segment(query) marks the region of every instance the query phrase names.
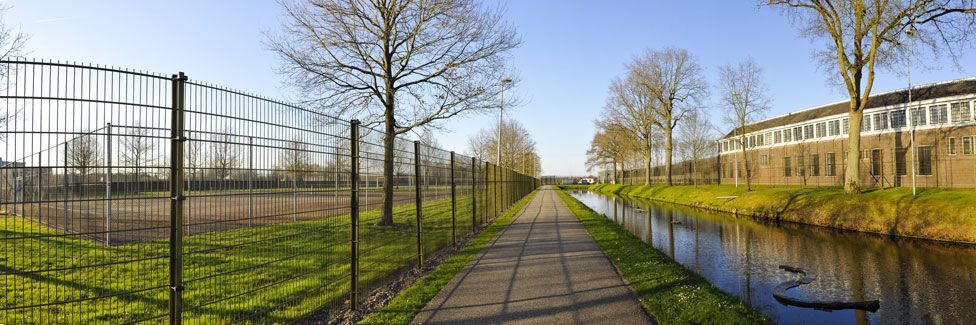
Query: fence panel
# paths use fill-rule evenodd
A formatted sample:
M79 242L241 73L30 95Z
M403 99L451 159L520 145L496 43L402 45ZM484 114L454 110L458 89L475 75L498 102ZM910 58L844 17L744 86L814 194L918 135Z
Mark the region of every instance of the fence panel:
M0 162L2 194L2 233L0 241L4 254L0 279L4 302L0 309L0 322L9 324L63 322L89 323L113 321L130 322L165 318L168 312L168 262L169 196L156 184L166 184L169 178L168 153L171 102L170 77L112 68L45 61L3 61L0 66L4 70L0 100L4 128L0 140L5 144Z
M479 160L422 144L393 137L392 177L383 175L386 133L363 125L355 137L349 122L293 105L184 78L182 74L171 77L99 66L40 61L0 61L0 103L3 150L0 160L0 244L4 252L0 280L4 294L0 310L0 323L103 323L158 322L227 323L232 322L283 323L350 308L403 271L416 267L424 258L478 230L534 187L532 179ZM393 186L391 218L383 218L384 184ZM357 202L358 250L353 251L353 194ZM358 166L353 167L353 143L358 146Z

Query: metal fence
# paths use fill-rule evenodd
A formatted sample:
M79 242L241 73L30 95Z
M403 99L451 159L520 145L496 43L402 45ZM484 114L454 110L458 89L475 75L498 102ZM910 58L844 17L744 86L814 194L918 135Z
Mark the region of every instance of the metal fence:
M0 187L2 236L0 323L128 323L146 321L221 323L241 321L280 323L355 307L370 291L411 268L424 266L425 257L479 230L539 185L537 180L468 156L396 138L393 180L383 178L383 132L300 107L187 79L182 73L172 76L64 62L14 60L1 61L0 104L3 150L0 160ZM393 225L381 225L382 187L388 183L394 185Z

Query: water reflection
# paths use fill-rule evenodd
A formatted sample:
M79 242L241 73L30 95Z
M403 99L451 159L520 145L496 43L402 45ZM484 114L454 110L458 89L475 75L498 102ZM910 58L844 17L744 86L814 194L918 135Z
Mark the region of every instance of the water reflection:
M721 289L737 296L778 322L787 324L816 323L844 324L935 323L959 324L976 322L976 247L841 231L819 227L761 222L677 206L585 192L572 192L574 197L623 226L633 234L707 279ZM813 283L789 291L794 295L808 298L846 300L881 300L881 309L876 313L849 310L825 311L781 305L771 296L772 289L781 282L792 279L792 275L777 269L782 263L806 268L818 278Z

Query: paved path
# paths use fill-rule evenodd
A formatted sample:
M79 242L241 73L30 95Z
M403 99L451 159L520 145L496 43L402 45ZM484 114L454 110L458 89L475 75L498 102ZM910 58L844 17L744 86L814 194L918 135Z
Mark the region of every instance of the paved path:
M510 224L480 254L455 276L417 316L412 323L437 324L531 323L538 324L611 323L616 325L652 323L650 319L642 309L636 296L620 277L609 260L554 191L548 187L541 190Z

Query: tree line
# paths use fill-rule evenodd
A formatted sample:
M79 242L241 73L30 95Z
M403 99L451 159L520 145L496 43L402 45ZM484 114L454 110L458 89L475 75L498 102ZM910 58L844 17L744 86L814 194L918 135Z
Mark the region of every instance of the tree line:
M880 69L904 73L913 61L932 60L947 56L958 66L962 46L971 44L976 27L976 1L972 0L762 0L759 5L779 10L798 27L802 35L823 44L813 54L819 64L828 72L831 83L840 85L849 98L848 156L845 163L844 188L849 193L861 193L859 163L861 124L864 110L870 101L876 74ZM666 48L661 50L648 50L627 64L627 74L612 81L601 117L595 121L597 130L588 153L588 166L610 166L616 175L617 166L627 166L638 156L644 163L645 183L650 184L651 161L660 160L665 167L667 185L673 185L671 168L675 150L675 129L681 133L677 146L695 166L699 161L698 151L707 155L718 135L700 130L711 129L707 116L711 115L701 101L709 93L701 67L685 49ZM751 170L745 143L746 126L759 119L769 110L769 100L759 64L750 59L721 67L718 85L721 115L731 138L742 152L747 188L751 188Z

